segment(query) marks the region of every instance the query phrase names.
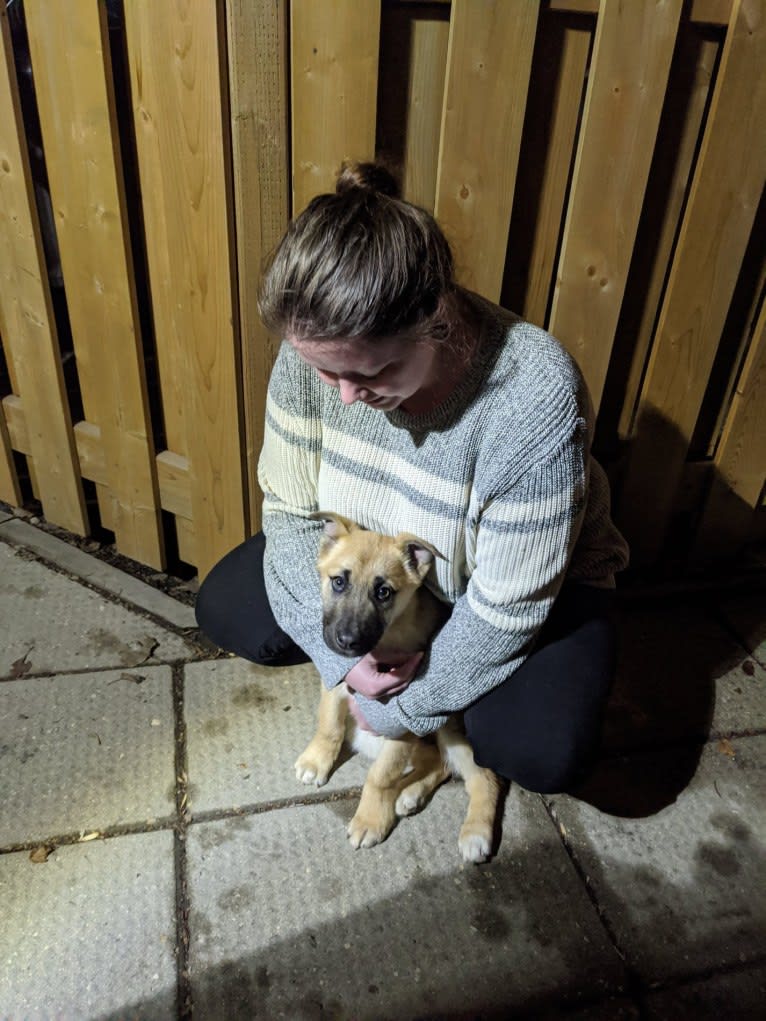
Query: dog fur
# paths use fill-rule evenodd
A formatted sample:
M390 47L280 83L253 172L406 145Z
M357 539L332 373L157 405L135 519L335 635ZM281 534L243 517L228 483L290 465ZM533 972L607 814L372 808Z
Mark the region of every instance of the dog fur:
M345 739L357 750L374 760L364 784L359 805L347 831L353 847L371 847L386 839L400 817L419 811L436 788L453 774L463 776L469 795L469 808L459 835L459 848L464 860L479 863L490 858L500 787L496 774L475 764L473 752L456 718L435 734L435 742L409 734L397 739L384 738L358 728L348 708L349 691L344 681L328 692L322 685L316 734L295 764L296 777L303 783L321 786L326 783ZM328 511L311 515L326 524L317 563L321 580L324 638L330 649L353 658L374 651L378 663L385 661L387 651L414 653L425 649L445 620L444 606L422 585L438 550L409 533L390 537L366 530L346 518Z

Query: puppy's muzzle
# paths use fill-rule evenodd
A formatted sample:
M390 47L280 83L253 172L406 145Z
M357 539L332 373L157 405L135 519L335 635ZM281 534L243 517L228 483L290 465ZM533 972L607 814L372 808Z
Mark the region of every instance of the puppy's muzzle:
M351 657L364 655L376 646L383 633L383 627L372 623L361 626L355 621L347 619L329 620L324 621L323 635L326 644L337 653Z

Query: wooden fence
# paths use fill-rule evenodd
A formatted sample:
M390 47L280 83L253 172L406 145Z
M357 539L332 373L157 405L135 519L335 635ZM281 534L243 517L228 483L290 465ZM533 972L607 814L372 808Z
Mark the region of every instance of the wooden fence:
M254 473L262 434L265 387L277 346L259 324L254 294L264 257L312 195L331 189L341 159L385 156L401 165L406 197L434 211L452 243L462 283L548 327L579 360L599 410L597 451L612 477L615 509L639 565L679 553L694 560L733 552L764 534L766 459L766 326L763 300L766 154L766 0L455 0L451 3L374 0L162 0L73 0L66 4L16 0L3 12L0 57L0 373L0 499L19 506L32 490L49 521L87 535L97 515L126 556L162 568L170 544L203 575L222 554L258 527L260 498Z

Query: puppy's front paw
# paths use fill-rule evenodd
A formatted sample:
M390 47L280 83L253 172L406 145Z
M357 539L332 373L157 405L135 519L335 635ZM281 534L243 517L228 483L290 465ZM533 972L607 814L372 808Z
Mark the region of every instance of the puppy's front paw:
M334 750L326 746L324 742L314 740L295 762L295 773L298 780L305 784L320 787L327 783L335 760Z
M394 813L376 812L368 814L357 811L348 827L347 832L351 844L355 849L372 847L384 841L393 828L395 821Z
M477 864L487 862L491 856L492 846L492 831L482 827L468 824L464 824L461 830L459 838L459 847L463 860Z

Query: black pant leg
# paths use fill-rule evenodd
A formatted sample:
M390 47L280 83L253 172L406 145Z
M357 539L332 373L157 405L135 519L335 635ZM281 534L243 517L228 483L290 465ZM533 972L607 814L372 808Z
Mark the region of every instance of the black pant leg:
M273 615L265 589L263 566L265 539L262 533L257 534L232 550L212 569L200 586L195 611L199 627L215 644L250 661L266 665L292 665L308 662L309 658L278 625Z
M531 655L515 673L468 709L465 714L465 726L477 762L532 791L551 793L572 789L585 774L599 748L604 711L614 675L616 638L613 616L614 592L574 584L563 587Z

